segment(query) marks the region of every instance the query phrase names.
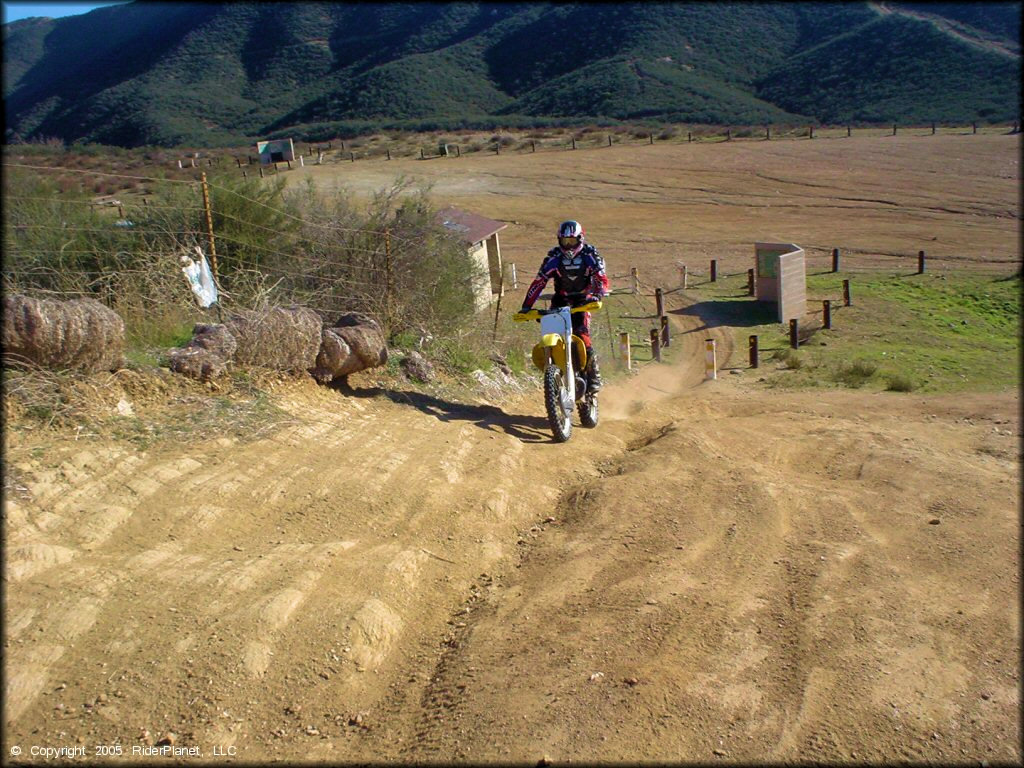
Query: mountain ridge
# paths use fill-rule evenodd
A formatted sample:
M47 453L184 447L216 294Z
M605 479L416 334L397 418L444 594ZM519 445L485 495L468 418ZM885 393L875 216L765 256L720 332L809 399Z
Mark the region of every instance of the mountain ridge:
M618 3L265 3L132 3L55 20L32 18L4 25L4 90L8 141L58 139L125 146L246 143L254 138L295 134L298 139L355 125L421 125L432 122L448 128L604 120L740 124L766 123L1012 120L1020 114L1019 3Z

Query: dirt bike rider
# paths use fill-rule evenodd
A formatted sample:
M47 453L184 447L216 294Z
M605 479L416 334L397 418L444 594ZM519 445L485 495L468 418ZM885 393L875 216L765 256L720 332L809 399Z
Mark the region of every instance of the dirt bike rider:
M536 277L528 288L520 312L530 311L550 278L554 280L555 295L551 302L551 309L567 306L575 307L603 298L610 291L603 260L594 246L584 242L584 229L578 221L570 220L562 223L558 229L558 247L552 248L544 259ZM602 385L596 353L592 349L590 335L590 312L580 312L572 315L573 332L584 342L588 362L586 367L588 391L596 393Z

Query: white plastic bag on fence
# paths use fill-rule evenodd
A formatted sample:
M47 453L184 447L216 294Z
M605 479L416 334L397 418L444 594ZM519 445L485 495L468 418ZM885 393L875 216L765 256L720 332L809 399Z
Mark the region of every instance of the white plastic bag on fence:
M206 259L200 248L195 247L199 261L194 261L185 255L181 256L182 269L201 308L207 308L218 301L218 292L210 269Z

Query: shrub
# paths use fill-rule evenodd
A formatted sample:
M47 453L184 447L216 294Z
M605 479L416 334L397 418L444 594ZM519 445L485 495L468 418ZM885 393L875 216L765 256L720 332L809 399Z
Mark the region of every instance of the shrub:
M862 386L877 373L877 365L868 361L858 360L848 364L841 364L835 375L835 380L847 386L854 388L858 388Z
M887 384L886 388L888 391L903 392L910 392L917 388L916 382L908 376L903 374L891 374L887 376Z

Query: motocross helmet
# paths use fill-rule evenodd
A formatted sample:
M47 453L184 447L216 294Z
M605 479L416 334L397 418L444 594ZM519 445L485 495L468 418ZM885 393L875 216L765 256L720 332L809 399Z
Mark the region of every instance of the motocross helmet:
M564 254L568 255L575 256L582 250L584 239L584 231L582 226L578 221L570 220L560 224L558 231L558 240L559 246Z

